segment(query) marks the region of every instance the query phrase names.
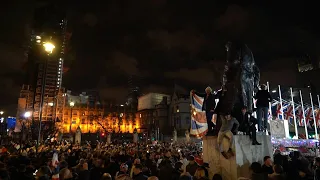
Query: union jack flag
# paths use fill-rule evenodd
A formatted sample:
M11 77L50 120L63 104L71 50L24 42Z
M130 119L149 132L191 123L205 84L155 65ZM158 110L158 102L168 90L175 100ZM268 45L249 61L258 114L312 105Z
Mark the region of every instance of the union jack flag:
M312 108L308 108L305 113L305 118L307 126L310 126L310 121L312 121L313 120L312 115Z
M284 113L285 119L288 120L290 124L292 124L291 121L292 123L293 115L293 107L294 106L290 105L286 108L286 111Z
M303 113L302 108L303 107L299 106L296 112L296 117L298 121L299 126L304 126L303 121Z
M191 125L190 134L193 135L200 137L201 137L206 134L208 128L206 119L206 115L205 112L202 111L203 98L195 94L191 94L190 98L191 100Z
M283 110L283 113L289 104L283 104L282 107L282 111L281 110L281 104L279 101L277 104L276 115L278 119L282 119L283 121L284 117L282 117L282 112Z
M320 109L317 109L316 112L316 117L315 118L317 126L318 128L320 125Z

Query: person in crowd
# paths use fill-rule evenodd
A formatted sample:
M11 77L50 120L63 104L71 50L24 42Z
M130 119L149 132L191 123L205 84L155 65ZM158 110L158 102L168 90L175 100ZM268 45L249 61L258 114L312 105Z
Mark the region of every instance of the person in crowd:
M314 161L314 166L315 164L314 171L314 179L316 180L320 180L320 157L316 157Z
M203 163L201 167L205 172L206 177L209 178L209 175L208 170L210 167L209 168L209 163Z
M109 162L107 168L106 168L108 172L113 177L115 177L117 172L120 170L119 167L119 166L115 161L114 157L112 156L110 156Z
M189 164L186 166L186 172L188 172L191 176L195 176L194 175L199 166L198 165L195 161L194 156L193 157L192 155L188 157Z
M280 165L274 165L273 168L273 173L268 175L268 179L271 180L284 180L286 179L283 173L284 173L283 170L282 166Z
M247 135L249 135L249 136L252 141L252 145L260 145L262 144L258 142L256 138L256 127L255 127L257 123L257 119L253 117L251 113L247 111L247 107L245 105L241 110L241 114L239 117L239 121L240 125L239 127L239 131L243 132Z
M186 171L186 167L188 164L188 160L185 154L182 154L181 156L181 160L179 161L183 164L182 167L183 171L185 172Z
M208 130L207 135L213 135L215 125L214 124L212 121L213 113L214 115L214 110L216 105L215 100L216 99L214 93L213 95L211 87L208 86L205 90L205 94L198 93L194 90L192 90L192 93L204 98L203 104L202 107L202 111L205 111L206 113L206 117L208 126Z
M171 179L173 174L174 169L173 169L171 161L168 159L164 159L163 161L162 159L161 165L162 166L158 168L160 169L159 172L159 179Z
M206 176L205 172L203 168L198 168L195 173L194 175L194 179L197 180L208 180L208 178Z
M143 167L141 164L136 164L134 167L133 171L134 177L133 179L136 180L147 180L148 178L148 177L144 175L142 171Z
M290 154L291 158L291 160L288 164L287 178L291 180L299 180L305 177L305 175L301 170L301 163L299 159L300 159L300 153L298 151L294 151L294 152Z
M67 180L72 178L73 176L72 177L72 172L69 170L68 165L66 161L62 161L61 163L60 161L60 167L62 168L59 173L59 176L60 180Z
M83 163L82 169L81 167L80 170L78 173L78 180L90 180L90 171L88 169L88 163L84 162L86 163Z
M100 180L100 178L101 178L103 174L102 161L101 159L97 159L93 160L93 166L90 171L90 179L93 180Z
M230 113L225 116L224 115L220 115L220 118L222 123L218 136L217 142L218 148L221 153L224 157L228 159L229 158L228 155L229 153L232 157L234 155L232 149L231 149L233 142L233 134L231 131L233 128L234 126L235 131L237 131L239 126L239 124L237 120L231 116L231 114ZM224 139L227 139L228 141L228 147L229 147L227 151L223 149L222 143Z
M274 154L274 158L273 156L274 161L274 165L281 165L283 168L286 173L288 169L288 158L287 156L283 156L280 151L281 150L276 150Z
M137 165L141 163L140 158L139 160L138 158L134 160L130 173L130 177L133 178L134 173L133 172L135 165Z
M183 165L183 163L179 161L175 163L175 167L172 173L172 180L178 180L183 172L184 172Z
M36 173L36 178L39 180L49 180L50 178L48 174L49 174L49 170L48 166L42 166Z
M257 99L256 105L257 109L258 127L258 131L262 131L267 129L268 127L268 120L269 102L273 101L272 100L272 98L270 94L267 90L267 86L263 84L260 87L260 89L255 96L256 101ZM263 117L264 121L262 121L262 119Z
M251 180L267 180L268 176L262 172L262 168L261 164L257 162L253 162L250 167L250 168L252 172L251 176Z
M128 171L128 165L124 163L122 163L120 167L120 171L117 172L115 176L116 177L120 176L118 175L123 175L123 174L127 175Z
M111 174L107 173L104 173L101 178L101 180L112 180L112 178Z
M180 180L193 180L193 179L190 173L186 172L182 173L179 179Z
M262 166L262 172L268 174L272 174L274 172L273 169L272 161L270 156L265 156L264 159L264 164Z

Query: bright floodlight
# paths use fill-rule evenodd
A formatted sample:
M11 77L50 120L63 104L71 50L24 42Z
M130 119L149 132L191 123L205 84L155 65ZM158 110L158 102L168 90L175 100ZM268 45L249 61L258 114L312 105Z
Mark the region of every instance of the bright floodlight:
M4 111L0 111L0 115L3 115L4 113Z
M52 107L54 104L55 103L52 102L48 103L48 105Z
M123 107L125 105L121 104L120 106Z
M277 91L276 90L272 90L272 93L276 93Z
M25 118L29 118L31 116L31 112L25 112L24 116Z
M47 51L50 55L52 53L55 47L52 43L48 42L47 42L42 45L44 46L46 53Z
M70 106L72 107L76 104L74 102L70 102Z

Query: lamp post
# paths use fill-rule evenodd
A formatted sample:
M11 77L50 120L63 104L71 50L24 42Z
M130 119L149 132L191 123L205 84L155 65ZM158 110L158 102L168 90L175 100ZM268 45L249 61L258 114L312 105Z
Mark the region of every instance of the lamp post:
M41 89L41 99L39 113L39 128L38 133L37 146L36 150L38 150L39 143L41 138L41 132L42 120L42 116L44 100L44 95L45 91L46 81L47 65L49 56L51 55L55 47L54 44L53 44L49 42L46 42L43 44L44 50L47 53L48 57L46 58L43 70L42 80Z
M72 108L74 107L75 103L71 101L70 104L69 102L71 112L70 117L70 124L69 131L71 135L72 123Z
M26 140L26 136L25 132L26 128L26 124L28 127L28 118L30 118L32 114L30 113L32 112L27 111L29 112L25 112L24 115L24 119L22 121L22 131L21 129L22 134L21 138L21 142L24 142Z

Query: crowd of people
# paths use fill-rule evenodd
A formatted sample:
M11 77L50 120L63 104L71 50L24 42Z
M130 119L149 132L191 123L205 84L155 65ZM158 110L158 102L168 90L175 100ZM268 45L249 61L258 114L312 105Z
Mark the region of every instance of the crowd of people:
M313 158L315 157L305 157L298 151L294 151L287 156L281 155L280 151L276 149L273 159L274 162L272 162L272 158L269 156L264 156L264 163L262 164L255 162L251 164L252 176L252 180L266 179L273 180L320 180L320 157Z
M165 143L145 144L125 143L121 144L89 143L85 145L74 145L63 141L61 144L43 145L36 149L35 146L25 145L18 149L14 148L14 145L6 151L1 153L0 160L0 179L14 180L27 179L56 179L65 180L69 179L88 180L113 179L126 180L133 179L137 180L144 179L180 179L181 174L190 179L192 176L197 179L207 179L208 175L208 164L202 162L201 153L201 148L194 144L179 144Z
M84 145L74 145L70 143L64 142L60 144L43 145L36 149L27 145L22 146L17 150L15 145L0 154L0 180L12 180L33 179L46 180L50 179L55 180L144 180L190 180L194 179L199 180L221 180L224 178L219 174L214 174L213 177L209 177L209 163L203 162L202 155L202 148L195 144L182 144L162 143L146 144L142 143L138 144L134 143L123 144L87 143ZM273 158L266 156L262 165L257 162L251 163L251 170L252 174L247 176L254 180L284 180L288 179L293 180L304 180L313 179L320 180L320 158L316 158L315 161L303 157L299 152L295 152L288 156L281 155L277 150ZM274 159L274 164L271 160Z

